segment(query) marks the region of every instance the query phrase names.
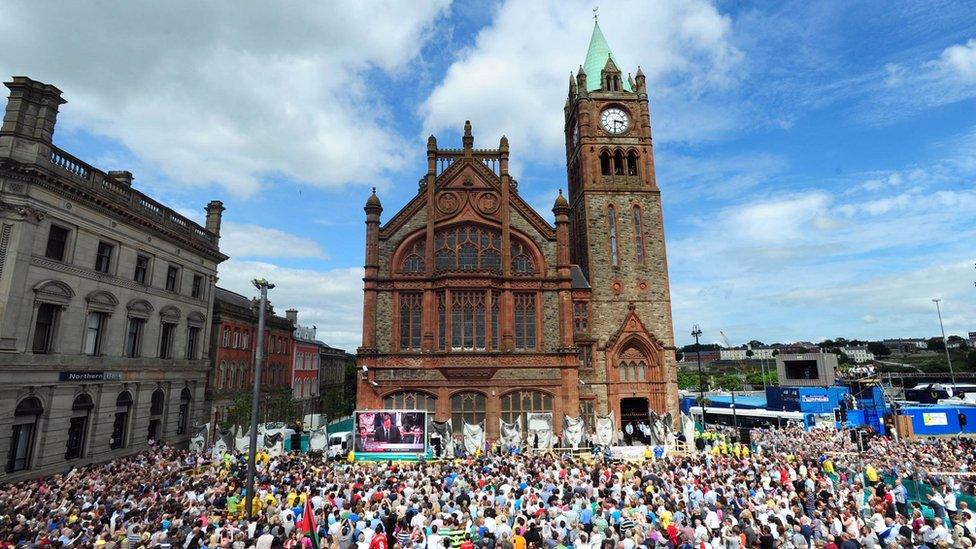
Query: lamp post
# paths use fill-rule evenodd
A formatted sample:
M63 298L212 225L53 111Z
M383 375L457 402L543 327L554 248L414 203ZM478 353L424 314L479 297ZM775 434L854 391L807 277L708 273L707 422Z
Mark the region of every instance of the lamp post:
M943 344L950 373L954 394L955 392L955 388L956 382L952 364L948 347L948 344L941 315L940 303L941 299L937 298L932 300L936 305L943 340Z
M260 301L258 315L258 325L255 358L255 369L253 379L251 410L250 435L246 484L246 511L248 520L252 520L253 516L254 481L256 466L257 426L258 420L258 411L261 398L260 383L264 349L265 312L267 305L267 291L275 287L265 279L256 279L251 282L260 290Z
M705 410L704 381L701 357L701 352L699 339L702 334L700 328L696 323L693 327L691 335L695 338L696 344L697 359L699 376L699 389L700 397L699 402L702 412L702 427L703 433L706 429L707 425Z

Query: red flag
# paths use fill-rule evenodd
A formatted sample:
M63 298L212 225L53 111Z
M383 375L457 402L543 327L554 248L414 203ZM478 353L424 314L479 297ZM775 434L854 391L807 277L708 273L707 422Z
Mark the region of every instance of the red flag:
M314 513L311 502L311 498L306 493L306 499L304 508L302 513L302 517L298 524L298 526L303 535L308 535L312 541L313 549L319 549L319 542L315 520Z

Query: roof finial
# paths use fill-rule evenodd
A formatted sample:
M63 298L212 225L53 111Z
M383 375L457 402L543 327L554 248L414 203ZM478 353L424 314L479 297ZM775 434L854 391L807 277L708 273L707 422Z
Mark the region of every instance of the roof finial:
M599 6L596 6L592 9L593 13L593 17L595 22L598 22L598 15Z

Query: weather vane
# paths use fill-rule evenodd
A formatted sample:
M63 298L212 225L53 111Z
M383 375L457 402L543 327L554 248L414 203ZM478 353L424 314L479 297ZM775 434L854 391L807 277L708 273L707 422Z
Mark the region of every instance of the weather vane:
M593 13L593 17L595 21L598 21L598 14L599 6L597 6L592 9Z

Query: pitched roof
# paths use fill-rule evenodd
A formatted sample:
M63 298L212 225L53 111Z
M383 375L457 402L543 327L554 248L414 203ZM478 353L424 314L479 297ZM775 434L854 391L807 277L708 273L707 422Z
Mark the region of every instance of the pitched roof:
M572 289L590 289L591 287L581 269L577 264L572 264L570 273Z
M587 92L598 91L601 89L601 76L603 68L606 66L608 58L612 60L615 66L620 67L620 65L612 54L609 45L598 24L599 23L595 23L585 60L583 65L583 69L587 77ZM633 91L628 80L621 77L621 83L624 90L629 92Z
M215 287L215 300L224 302L247 309L251 309L251 300L242 295L220 287Z

